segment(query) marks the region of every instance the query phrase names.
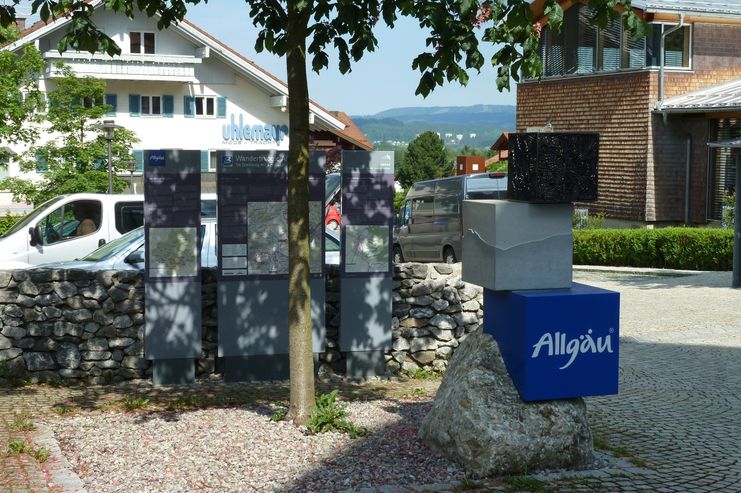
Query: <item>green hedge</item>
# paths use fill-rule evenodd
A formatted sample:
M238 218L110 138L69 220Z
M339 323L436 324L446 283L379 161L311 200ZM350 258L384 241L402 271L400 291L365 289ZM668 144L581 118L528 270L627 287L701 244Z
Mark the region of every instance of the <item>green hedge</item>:
M732 268L733 231L729 229L703 228L662 228L660 229L610 229L574 230L574 264L589 265L623 266L696 270L713 270L726 271Z

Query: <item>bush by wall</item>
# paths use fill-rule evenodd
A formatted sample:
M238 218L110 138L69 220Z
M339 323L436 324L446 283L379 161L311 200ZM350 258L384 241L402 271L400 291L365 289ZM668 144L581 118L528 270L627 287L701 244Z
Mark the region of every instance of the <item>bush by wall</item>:
M726 229L704 228L664 228L660 229L618 229L574 230L574 263L584 265L624 266L697 270L718 270L723 271L732 269L733 231Z
M0 215L0 235L2 235L8 230L17 222L25 216L19 215L13 215L7 212L3 215Z

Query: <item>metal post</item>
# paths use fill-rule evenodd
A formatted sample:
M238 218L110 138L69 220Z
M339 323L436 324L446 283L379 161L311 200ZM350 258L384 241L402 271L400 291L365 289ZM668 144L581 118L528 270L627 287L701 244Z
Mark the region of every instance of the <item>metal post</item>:
M737 152L736 158L735 195L734 218L734 234L733 257L733 267L732 288L741 288L741 200L739 200L739 190L741 190L741 153Z
M112 194L113 192L112 166L112 136L107 136L108 156L108 194Z

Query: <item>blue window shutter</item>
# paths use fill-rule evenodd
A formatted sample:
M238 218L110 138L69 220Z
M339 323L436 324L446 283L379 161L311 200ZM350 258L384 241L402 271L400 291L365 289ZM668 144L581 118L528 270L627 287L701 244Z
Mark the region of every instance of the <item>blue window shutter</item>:
M200 165L201 172L208 172L209 170L209 152L207 151L201 150L200 159Z
M105 104L111 107L109 111L107 112L106 116L116 116L117 110L117 94L105 94Z
M190 118L194 117L195 111L195 98L190 96L184 96L184 116Z
M48 163L46 159L43 155L39 154L38 153L35 157L36 161L36 171L39 173L47 172L48 170Z
M140 116L140 101L141 97L137 94L129 94L129 112L130 116Z
M226 118L226 104L227 98L222 96L217 98L217 117L220 118Z
M136 161L137 164L136 169L137 172L143 172L144 168L144 159L143 150L133 150L132 152L133 156Z
M163 105L163 116L166 117L172 118L174 113L174 97L171 95L163 95L162 99Z

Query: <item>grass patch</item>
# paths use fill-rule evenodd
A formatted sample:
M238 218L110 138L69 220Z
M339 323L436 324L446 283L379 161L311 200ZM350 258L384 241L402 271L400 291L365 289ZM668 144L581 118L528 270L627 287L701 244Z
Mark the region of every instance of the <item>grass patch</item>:
M509 493L520 492L544 492L552 490L551 486L546 482L535 478L531 476L506 476L501 479L507 486L505 491Z
M61 416L67 415L75 412L76 408L72 406L60 405L56 405L52 407L52 411Z
M471 491L480 489L484 487L483 483L466 478L464 478L455 488L455 492L467 491Z
M34 424L30 419L30 415L26 410L20 413L16 413L12 422L10 425L10 429L16 431L31 431L36 428Z
M195 395L191 395L182 397L168 402L166 406L166 410L180 410L193 409L201 407L202 403L199 397Z
M338 390L336 389L329 393L317 395L316 400L316 406L311 415L307 429L310 433L315 434L333 431L349 434L351 438L363 437L368 435L367 428L358 426L346 419L349 415L346 410L346 405L340 403L336 401Z
M43 447L36 450L24 440L20 439L12 439L7 444L5 455L8 456L25 454L36 459L39 462L44 462L50 457L50 451Z
M149 399L137 396L127 396L120 402L123 408L128 411L133 411L137 410L142 409L148 406L150 402Z
M647 467L647 462L643 459L639 457L625 447L610 445L605 439L598 437L593 437L594 448L606 451L615 456L620 458L624 458L637 467Z
M414 370L403 370L402 374L411 379L418 380L433 380L442 378L443 373L442 371L432 370L424 368L418 368Z

